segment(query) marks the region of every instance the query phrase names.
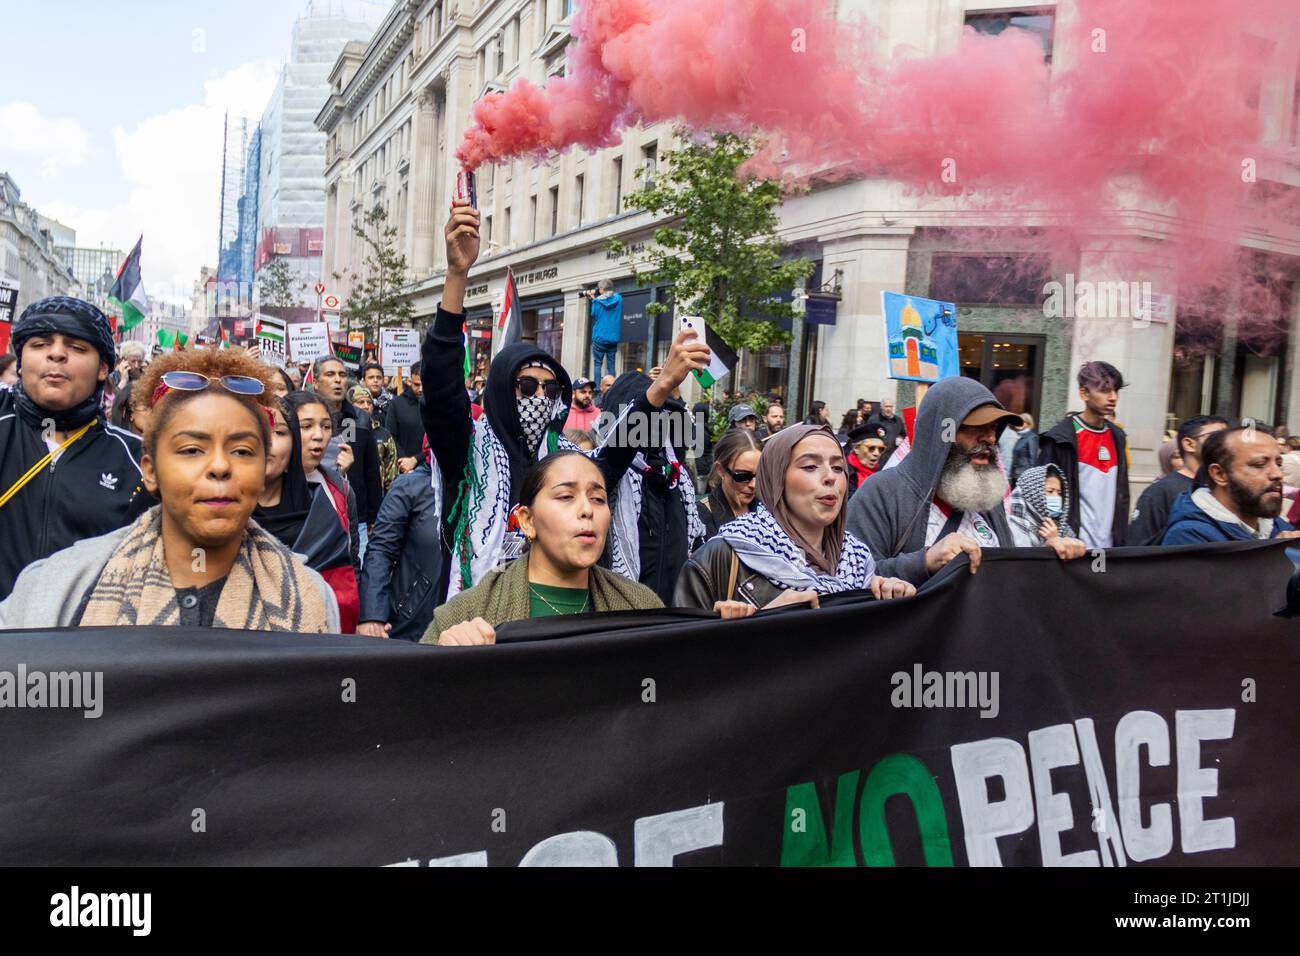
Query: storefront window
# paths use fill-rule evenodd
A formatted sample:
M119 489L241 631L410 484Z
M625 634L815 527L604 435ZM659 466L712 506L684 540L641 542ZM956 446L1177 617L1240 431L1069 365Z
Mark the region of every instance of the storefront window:
M537 344L540 349L557 358L561 353L563 330L564 305L539 309L537 315Z
M959 333L959 350L962 375L979 381L991 390L1000 403L1010 411L1018 413L1028 412L1038 421L1041 407L1041 367L1045 341L1043 336Z

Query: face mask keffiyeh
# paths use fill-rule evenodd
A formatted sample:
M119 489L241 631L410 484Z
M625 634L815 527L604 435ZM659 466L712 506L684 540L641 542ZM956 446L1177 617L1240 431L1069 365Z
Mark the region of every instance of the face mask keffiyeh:
M845 532L838 565L834 575L819 574L808 562L802 550L785 531L766 507L762 506L723 525L718 533L733 549L744 564L781 588L831 593L867 588L874 574L874 559L867 545L849 532Z
M517 398L518 414L527 449L531 455L535 451L553 413L555 402L540 395Z

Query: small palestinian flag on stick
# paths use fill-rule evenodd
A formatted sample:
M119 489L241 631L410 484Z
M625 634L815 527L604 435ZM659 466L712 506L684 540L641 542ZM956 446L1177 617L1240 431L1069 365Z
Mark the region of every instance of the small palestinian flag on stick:
M218 323L218 349L223 350L230 349L232 346L228 332L223 324Z
M697 316L683 316L681 322L682 330L694 330L710 348L710 360L707 369L693 372L702 387L710 388L728 374L731 368L735 366L738 357L704 322L702 318Z
M132 251L120 266L114 283L109 294L109 300L122 310L122 331L129 331L143 320L148 311L147 297L142 283L140 265L142 242L141 235Z

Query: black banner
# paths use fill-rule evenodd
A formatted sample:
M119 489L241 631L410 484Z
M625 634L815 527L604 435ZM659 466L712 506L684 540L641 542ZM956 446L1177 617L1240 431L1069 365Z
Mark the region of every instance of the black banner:
M790 610L732 622L683 611L522 622L504 627L496 648L433 648L372 639L156 629L64 629L0 634L0 864L715 865L1201 865L1294 864L1300 860L1300 644L1297 621L1279 616L1292 566L1277 543L1175 549L1119 549L1063 565L1047 554L988 552L977 576L954 564L913 600L882 603L844 595L815 610Z

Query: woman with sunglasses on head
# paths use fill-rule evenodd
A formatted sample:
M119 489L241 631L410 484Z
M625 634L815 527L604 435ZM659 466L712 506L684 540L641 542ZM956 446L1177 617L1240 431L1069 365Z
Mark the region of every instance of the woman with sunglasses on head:
M295 391L283 400L289 414L288 425L298 429L300 461L307 485L313 496L313 507L317 514L329 515L315 499L329 506L335 520L347 538L347 562L339 564L332 563L322 573L338 599L343 633L354 633L359 619L360 602L358 582L360 578L359 543L356 500L353 491L341 473L322 464L334 430L329 408L315 392Z
M885 599L909 596L916 592L912 584L875 574L875 561L866 545L846 530L847 479L843 452L830 426L802 423L783 430L765 441L758 465L757 492L761 504L753 511L723 525L716 536L690 557L673 598L675 606L711 609L728 618L749 616L757 610L801 603L818 606L818 595L868 588L875 597Z
M706 539L713 539L722 525L757 508L756 488L757 470L763 445L751 430L737 428L729 430L715 446L713 466L709 475L709 492L700 502L699 514L704 526Z
M445 228L448 263L442 301L422 344L421 368L424 393L419 412L438 468L444 500L443 522L444 562L438 593L450 597L471 586L504 559L515 557L523 548L523 536L507 528L510 510L519 503L523 482L536 463L555 451L571 446L562 434L572 398L570 377L557 360L538 346L524 342L505 346L490 363L483 392L484 415L474 420L464 382L465 349L463 301L468 272L479 254L479 211L457 200ZM707 368L709 351L685 332L675 342L664 373L638 397L634 409L647 417L655 415L692 368ZM607 488L616 485L641 447L625 442L612 442L590 453L603 473Z
M663 608L662 602L649 588L598 566L612 518L602 470L590 458L577 450L563 450L547 457L525 478L516 517L528 544L525 556L487 574L477 585L462 592L434 611L434 619L420 642L444 645L478 645L495 643L497 627L509 621L597 611L622 611Z
M275 537L250 520L264 486L271 429L269 377L265 368L241 352L206 350L168 354L154 361L135 384L151 408L141 464L146 486L162 502L119 531L82 541L26 568L10 598L0 608L0 627L103 626L178 626L331 633L339 631L338 606L325 580L296 559Z

